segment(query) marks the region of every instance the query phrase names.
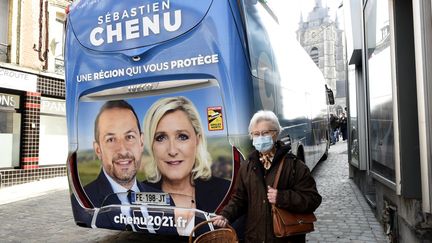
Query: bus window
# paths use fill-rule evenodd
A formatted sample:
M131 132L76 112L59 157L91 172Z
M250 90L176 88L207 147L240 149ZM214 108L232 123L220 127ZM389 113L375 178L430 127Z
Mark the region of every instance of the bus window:
M328 122L327 109L327 96L324 77L319 69L290 31L292 29L290 20L278 16L278 10L287 8L279 1L253 1L243 0L244 22L249 45L250 66L253 82L253 88L255 108L273 110L278 116L284 129L280 139L284 139L283 134L289 134L295 147L300 146L304 151L308 151L303 158L311 169L321 157L326 149L327 144L318 141L326 141L328 136L326 127ZM285 14L281 10L280 15Z

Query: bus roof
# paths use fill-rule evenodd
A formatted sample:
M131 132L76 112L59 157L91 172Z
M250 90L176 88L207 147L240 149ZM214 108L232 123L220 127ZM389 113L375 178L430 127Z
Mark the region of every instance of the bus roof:
M89 49L99 51L111 52L142 47L149 46L169 40L185 33L193 28L202 21L211 5L214 0L160 0L156 1L150 0L130 0L126 1L110 0L95 0L79 1L74 2L70 9L69 19L73 32L80 44Z

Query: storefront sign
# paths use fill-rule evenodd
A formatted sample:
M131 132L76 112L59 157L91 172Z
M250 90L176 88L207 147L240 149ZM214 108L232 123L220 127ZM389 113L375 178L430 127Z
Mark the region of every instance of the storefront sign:
M35 92L37 91L37 76L35 75L22 72L16 71L13 70L0 68L0 87L17 90L19 90Z
M64 100L55 99L43 97L41 97L41 105L40 109L41 113L49 114L64 115L66 114L66 104Z
M0 93L0 107L8 107L18 109L20 104L20 97L17 95L6 94Z

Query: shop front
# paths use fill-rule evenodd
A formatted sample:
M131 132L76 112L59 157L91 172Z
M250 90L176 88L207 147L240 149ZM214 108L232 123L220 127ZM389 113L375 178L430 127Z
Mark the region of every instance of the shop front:
M0 188L29 182L37 180L66 175L67 139L66 129L64 80L60 77L49 75L44 75L27 70L10 66L0 65L0 72Z
M36 92L37 88L37 75L0 67L0 154L2 155L0 161L0 170L18 168L20 165L21 154L22 125L22 114L25 107L23 104L23 99L27 92Z

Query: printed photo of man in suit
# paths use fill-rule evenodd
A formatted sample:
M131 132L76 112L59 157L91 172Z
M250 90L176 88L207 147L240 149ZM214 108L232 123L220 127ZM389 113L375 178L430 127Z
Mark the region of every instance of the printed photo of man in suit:
M141 159L144 145L143 136L138 118L132 106L124 100L108 101L101 107L94 124L94 138L93 147L94 151L101 163L101 170L97 178L84 187L86 193L95 208L99 208L110 205L130 205L129 197L131 191L138 192L159 192L161 191L137 181L136 175L141 165ZM129 207L121 207L121 211L119 210L111 209L104 213L100 210L98 217L81 217L86 219L85 225L93 227L92 223L97 227L120 229L128 229L134 225L128 225L122 222L115 222L115 218L121 214L130 217L132 212ZM78 203L74 199L72 203ZM83 212L74 212L77 213L85 213ZM74 206L74 210L78 207Z
M93 148L98 158L102 163L102 167L98 178L84 188L94 206L98 207L117 200L123 204L129 203L126 194L118 195L118 198L109 199L107 194L118 193L125 193L129 190L136 191L148 191L147 186L136 181L136 175L141 163L141 158L144 144L143 137L137 116L132 107L124 100L107 101L101 108L96 118L94 128L94 137ZM111 200L107 202L103 200Z

